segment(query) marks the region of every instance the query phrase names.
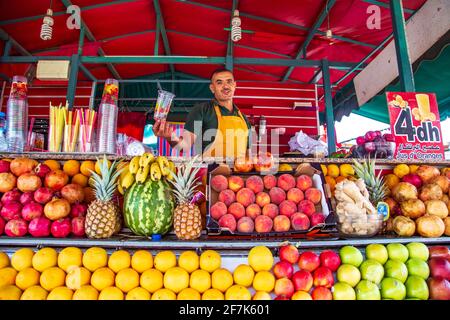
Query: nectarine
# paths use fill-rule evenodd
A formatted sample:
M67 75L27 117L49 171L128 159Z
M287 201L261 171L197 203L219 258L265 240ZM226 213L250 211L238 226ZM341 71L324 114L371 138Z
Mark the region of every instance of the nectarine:
M297 213L297 205L292 201L288 200L284 200L284 201L280 203L279 208L279 213L288 217L291 217L296 211Z
M216 191L216 192L220 192L228 188L228 180L225 176L221 175L215 175L211 180L211 185L212 189Z
M256 204L250 204L246 209L246 216L252 218L250 219L254 219L258 216L261 215L261 208Z
M303 191L305 191L310 188L312 187L312 179L307 175L299 175L301 176L297 177L297 182L296 184L297 188Z
M265 205L270 203L270 195L265 192L258 192L260 193L256 194L256 199L255 199L257 206L258 204L261 208L265 206Z
M237 192L236 197L236 201L240 203L245 207L246 207L255 202L255 195L253 191L247 188L243 188Z
M235 218L237 220L245 216L246 211L243 205L237 202L233 202L228 208L227 214L232 214Z
M218 220L224 215L227 213L227 206L222 202L218 201L212 206L211 207L210 214L213 219Z
M260 232L263 233L272 231L273 223L272 219L267 216L263 215L259 215L255 220L255 228L256 232Z
M264 187L268 190L272 189L272 188L276 187L277 183L277 178L273 175L265 175L263 179Z
M263 191L264 190L264 186L263 181L259 176L253 175L255 176L250 176L245 182L246 188L248 188L251 190L256 194Z
M229 189L227 189L220 192L218 198L219 201L224 203L226 206L230 206L236 199L235 193L231 190Z
M277 206L274 204L270 203L266 205L262 208L262 215L267 216L272 219L273 219L277 216L279 212L278 211L278 206Z
M236 229L236 221L235 217L231 214L224 214L219 220L219 226L223 228L227 228L232 232L234 232Z
M308 216L300 212L295 212L291 217L291 224L293 229L301 231L308 230L310 226L310 222Z
M236 192L240 190L240 189L244 187L244 180L239 176L230 176L228 179L228 188L233 191Z
M277 215L273 220L273 227L274 231L279 232L285 232L290 230L291 224L290 220L287 216L283 215Z
M287 193L287 199L292 201L297 204L301 201L304 200L304 192L297 188L291 188Z
M289 190L295 187L296 183L295 179L292 175L288 174L282 174L282 175L278 177L277 186L287 192Z
M286 199L286 192L282 189L278 187L274 187L269 191L270 199L271 197L271 202L278 205L279 204Z

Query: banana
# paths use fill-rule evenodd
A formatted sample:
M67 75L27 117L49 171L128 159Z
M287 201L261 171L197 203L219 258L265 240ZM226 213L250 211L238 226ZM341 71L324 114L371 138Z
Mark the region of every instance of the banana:
M139 169L140 156L134 156L130 162L129 167L129 171L133 174L137 174L137 173Z
M153 162L155 158L153 154L149 152L146 152L140 157L139 166L143 167L147 166L152 162Z
M118 185L117 183L117 188L118 190L121 195L124 195L124 191L121 184L121 181L119 181Z
M163 156L158 156L156 160L161 170L161 174L164 176L166 176L169 174L169 170L168 170L170 167L169 162L167 158Z
M138 171L136 174L135 179L137 183L144 183L146 180L148 176L150 167L148 166L144 166L146 167L139 167Z
M162 176L162 172L160 167L158 163L156 162L155 162L151 164L150 169L150 179L151 177L152 181L156 181L160 180Z
M120 184L123 190L127 190L129 188L134 184L135 180L134 176L133 175L129 170L126 175L124 177L120 178Z
M127 163L123 168L122 172L120 174L119 179L123 179L130 171L129 170L129 164Z
M174 179L173 175L176 173L176 169L175 165L173 161L169 161L168 164L169 162L169 168L170 172L169 173L166 177L168 180L172 180Z

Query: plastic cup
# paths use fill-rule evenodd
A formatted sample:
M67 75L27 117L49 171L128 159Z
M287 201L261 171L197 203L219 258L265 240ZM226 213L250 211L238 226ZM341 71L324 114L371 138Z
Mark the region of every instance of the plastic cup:
M167 91L161 90L158 91L158 96L155 108L154 117L155 121L156 120L166 119L170 109L172 101L175 96L173 93Z

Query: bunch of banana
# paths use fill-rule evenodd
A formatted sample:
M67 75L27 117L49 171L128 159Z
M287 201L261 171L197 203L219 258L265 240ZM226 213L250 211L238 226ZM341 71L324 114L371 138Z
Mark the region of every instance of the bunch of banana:
M126 163L124 168L119 177L118 182L118 191L123 195L127 189L131 187L134 184L135 180L134 175L131 173L130 168L130 163Z
M123 177L120 181L122 182L121 186L124 191L128 188L135 182L140 183L144 183L149 176L152 181L157 181L164 177L170 180L174 179L173 178L171 172L175 172L175 166L173 162L168 160L166 157L162 156L155 157L153 154L148 152L140 156L136 156L132 158L127 169L122 173Z

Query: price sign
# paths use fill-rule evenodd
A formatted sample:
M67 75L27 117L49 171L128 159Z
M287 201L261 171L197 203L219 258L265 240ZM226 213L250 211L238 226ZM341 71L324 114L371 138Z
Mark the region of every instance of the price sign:
M396 146L394 157L401 160L416 159L422 160L437 159L435 160L444 159L444 147L442 141L439 113L435 94L424 93L404 92L386 92L390 119L391 131L395 138Z

